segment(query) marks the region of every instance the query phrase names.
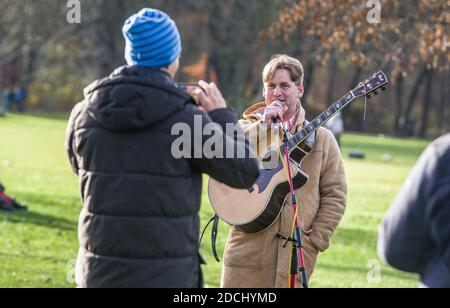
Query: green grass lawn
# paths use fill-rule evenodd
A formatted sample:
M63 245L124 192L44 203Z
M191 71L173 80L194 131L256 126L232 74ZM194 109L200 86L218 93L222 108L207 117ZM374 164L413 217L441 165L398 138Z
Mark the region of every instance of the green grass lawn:
M8 214L0 211L0 287L73 287L73 266L77 251L77 219L81 207L77 179L71 172L64 149L64 137L67 115L48 116L44 115L10 115L0 118L0 135L3 141L0 150L0 179L7 187L7 192L30 206L28 212ZM402 273L381 265L380 280L375 274L380 263L376 254L377 231L379 224L413 165L426 145L427 141L393 139L349 134L343 137L345 163L349 185L349 197L346 215L333 238L331 248L320 256L317 268L311 282L311 287L415 287L419 281L416 276ZM210 248L210 229L202 244L202 253L209 263L204 269L207 288L219 285L221 265L214 261ZM201 216L203 226L212 215L205 189ZM221 222L218 241L219 254L223 253L228 227ZM366 160L354 160L347 158L348 151L361 150L367 155ZM387 153L392 157L387 162L382 157Z

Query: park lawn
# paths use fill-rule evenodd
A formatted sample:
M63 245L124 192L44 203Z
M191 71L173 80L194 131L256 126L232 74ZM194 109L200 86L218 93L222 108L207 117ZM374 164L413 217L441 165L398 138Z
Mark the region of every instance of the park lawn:
M8 115L0 119L0 135L3 141L0 150L0 179L7 187L7 192L31 207L28 212L0 213L0 287L73 287L73 268L77 253L77 219L81 207L76 176L71 171L64 148L64 134L68 115ZM349 196L346 215L333 238L331 248L320 255L317 267L311 281L311 287L415 287L419 281L416 276L403 273L381 265L376 252L377 230L384 215L418 157L429 142L418 140L403 140L394 138L348 134L343 137L345 163L349 187ZM202 253L209 263L204 268L206 287L219 287L221 264L214 261L210 248L210 230L208 230L202 244ZM203 193L201 217L203 227L212 215L206 189ZM222 255L229 227L221 222L218 240L218 254ZM365 160L347 159L349 151L362 151L367 155ZM377 275L379 265L381 272Z

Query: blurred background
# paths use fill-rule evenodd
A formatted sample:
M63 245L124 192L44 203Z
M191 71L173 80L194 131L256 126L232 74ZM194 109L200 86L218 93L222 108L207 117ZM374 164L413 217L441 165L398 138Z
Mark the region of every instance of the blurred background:
M177 81L195 82L201 79L217 82L231 106L240 113L255 102L262 100L261 74L264 66L274 53L286 53L300 59L304 63L306 93L303 103L310 119L377 71L384 70L390 80L387 90L365 104L364 100L352 103L343 113L345 132L342 138L342 147L349 184L348 210L329 250L320 256L311 287L415 287L418 282L417 277L395 271L380 264L376 251L377 228L419 155L431 140L450 129L450 43L449 38L450 0L419 0L389 1L342 0L338 1L312 0L225 0L83 0L77 1L55 0L0 0L0 91L4 105L0 110L0 135L2 139L0 150L0 180L10 193L29 206L29 212L0 213L0 287L73 287L73 269L77 251L77 218L81 206L76 176L71 173L64 149L64 133L70 109L83 98L83 89L95 80L109 75L115 68L124 64L124 41L121 31L124 21L145 6L165 10L177 23L182 36L183 50ZM202 252L210 263L205 269L206 286L218 287L221 266L213 261L208 238L204 239ZM201 214L203 225L212 214L205 189ZM219 236L219 253L223 251L228 227L222 224ZM71 23L75 6L78 2L80 23ZM364 154L357 159L350 158L352 153Z
M121 29L126 18L143 7L150 6L167 11L176 21L181 32L183 45L182 64L178 79L182 81L212 80L217 82L232 106L239 112L262 97L261 71L263 67L273 53L286 53L302 60L306 73L306 94L304 103L311 113L318 113L376 71L384 69L391 79L390 91L375 103L369 105L369 119L361 122L364 104L353 104L344 113L345 126L354 131L368 131L411 136L436 136L449 128L450 117L449 102L449 2L428 0L380 1L381 11L379 23L370 23L368 19L373 7L366 6L374 1L357 0L319 1L254 0L250 1L229 0L225 1L205 0L186 1L174 0L149 1L133 0L81 0L80 24L71 24L65 19L70 10L63 0L16 1L0 0L0 87L7 90L26 85L28 92L27 105L31 110L52 111L67 111L82 98L82 89L95 79L104 77L125 63L123 55L124 45Z

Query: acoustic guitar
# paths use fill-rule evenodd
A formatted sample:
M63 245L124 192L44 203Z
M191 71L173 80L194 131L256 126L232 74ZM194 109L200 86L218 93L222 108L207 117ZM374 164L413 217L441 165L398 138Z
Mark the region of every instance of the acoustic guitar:
M370 98L371 94L378 95L379 89L385 90L389 80L383 72L378 72L349 92L294 135L288 135L287 143L279 142L275 149L271 148L266 151L260 160L263 166L259 177L254 185L247 189L238 189L232 188L211 178L208 184L209 200L217 216L229 224L235 226L245 232L252 233L264 231L274 223L280 214L285 200L290 192L289 183L283 165L286 144L288 148L294 187L295 191L304 186L308 180L308 174L301 167L301 163L311 150L312 146L311 138L320 127L357 98L364 97ZM273 156L277 158L271 166L267 166L266 161L272 161Z

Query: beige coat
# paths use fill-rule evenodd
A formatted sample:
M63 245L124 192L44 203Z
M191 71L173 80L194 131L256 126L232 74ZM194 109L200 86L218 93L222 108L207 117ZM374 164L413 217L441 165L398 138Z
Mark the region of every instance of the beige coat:
M330 239L345 212L347 189L344 168L339 148L331 132L324 128L320 128L317 132L315 145L311 153L303 159L301 166L309 175L309 182L303 187L295 191L300 207L299 219L301 223L304 245L305 263L309 279L312 275L316 262L318 253L327 249L330 244ZM294 212L288 197L279 219L270 228L262 232L254 234L245 233L235 228L231 229L225 250L224 263L221 282L221 286L227 288L279 288L288 287L290 247L283 248L285 241L276 236L278 232L288 236L291 232ZM246 132L261 129L262 117L266 103L259 103L249 108L244 114L244 119L239 122ZM257 140L250 140L258 154L267 147L267 138L260 134ZM299 115L292 133L301 130L305 121L305 112L299 103ZM301 278L298 274L296 286L301 286ZM253 132L250 136L256 136Z

